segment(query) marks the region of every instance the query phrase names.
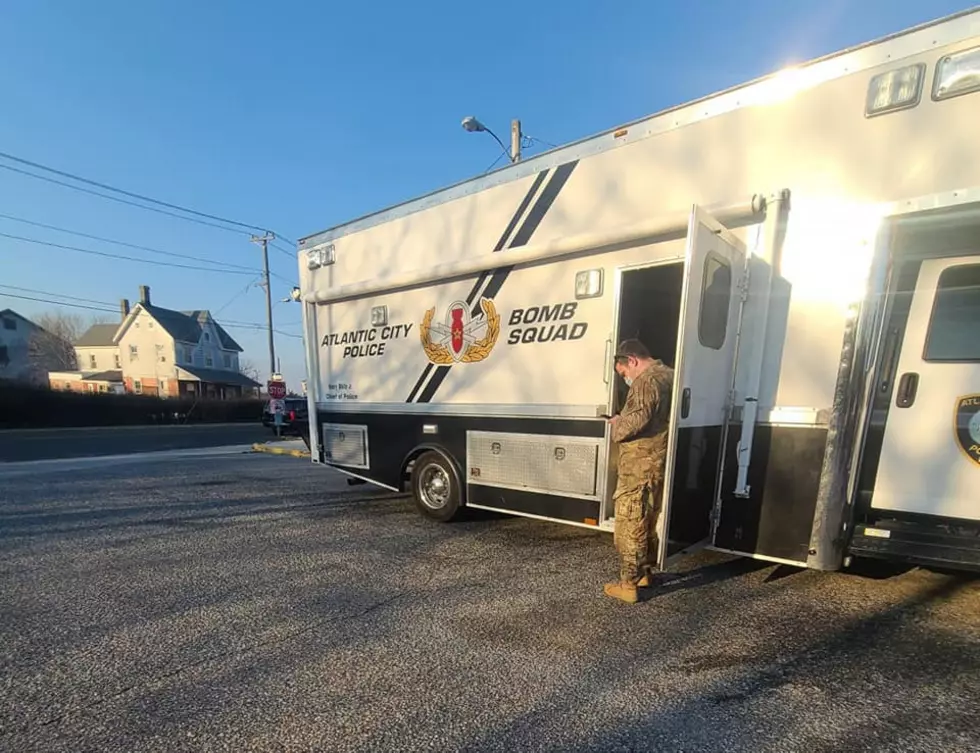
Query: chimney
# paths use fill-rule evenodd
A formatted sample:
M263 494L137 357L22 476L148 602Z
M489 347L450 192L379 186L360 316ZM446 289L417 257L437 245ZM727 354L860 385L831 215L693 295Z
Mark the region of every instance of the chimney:
M145 285L139 286L140 298L140 303L146 306L151 305L150 294L150 290L149 286Z
M124 321L130 312L130 303L128 299L121 299L120 303L121 319Z

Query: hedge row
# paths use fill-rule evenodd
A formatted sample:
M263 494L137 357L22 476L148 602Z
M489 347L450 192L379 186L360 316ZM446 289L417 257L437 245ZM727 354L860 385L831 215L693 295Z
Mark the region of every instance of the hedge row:
M2 382L0 386L0 428L29 428L232 422L260 422L265 401L255 398L246 398L234 400L201 400L170 398L129 394L96 393L92 394L52 390Z

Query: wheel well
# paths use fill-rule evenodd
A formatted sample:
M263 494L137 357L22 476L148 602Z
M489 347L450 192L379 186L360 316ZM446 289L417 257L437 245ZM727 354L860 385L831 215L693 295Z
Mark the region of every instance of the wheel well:
M457 462L447 450L438 445L427 444L416 447L407 454L401 466L401 483L403 492L408 490L412 472L415 463L419 457L428 452L434 452L440 454L449 464L453 471L460 490L463 503L465 504L466 488Z

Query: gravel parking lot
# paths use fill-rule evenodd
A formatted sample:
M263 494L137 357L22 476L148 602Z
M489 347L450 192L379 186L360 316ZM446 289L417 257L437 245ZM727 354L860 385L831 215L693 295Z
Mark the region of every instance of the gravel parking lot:
M4 751L218 751L469 750L872 751L977 751L980 742L980 582L970 577L918 570L823 574L704 555L637 606L624 605L601 596L601 585L615 570L610 536L522 519L485 516L448 526L418 518L408 499L346 484L339 476L294 458L239 455L45 468L43 474L0 474L0 748Z

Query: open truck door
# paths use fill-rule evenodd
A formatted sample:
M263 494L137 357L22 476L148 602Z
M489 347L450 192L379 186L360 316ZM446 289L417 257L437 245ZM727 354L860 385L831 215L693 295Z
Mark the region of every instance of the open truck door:
M688 226L665 474L662 511L657 526L659 544L658 567L664 568L677 557L702 547L711 539L713 513L719 493L720 471L729 417L743 297L742 292L746 253L742 243L704 210L694 206Z
M894 381L896 387L887 415L876 480L871 501L873 511L931 516L970 523L980 521L980 316L980 254L922 261L911 297L910 311L901 344Z

